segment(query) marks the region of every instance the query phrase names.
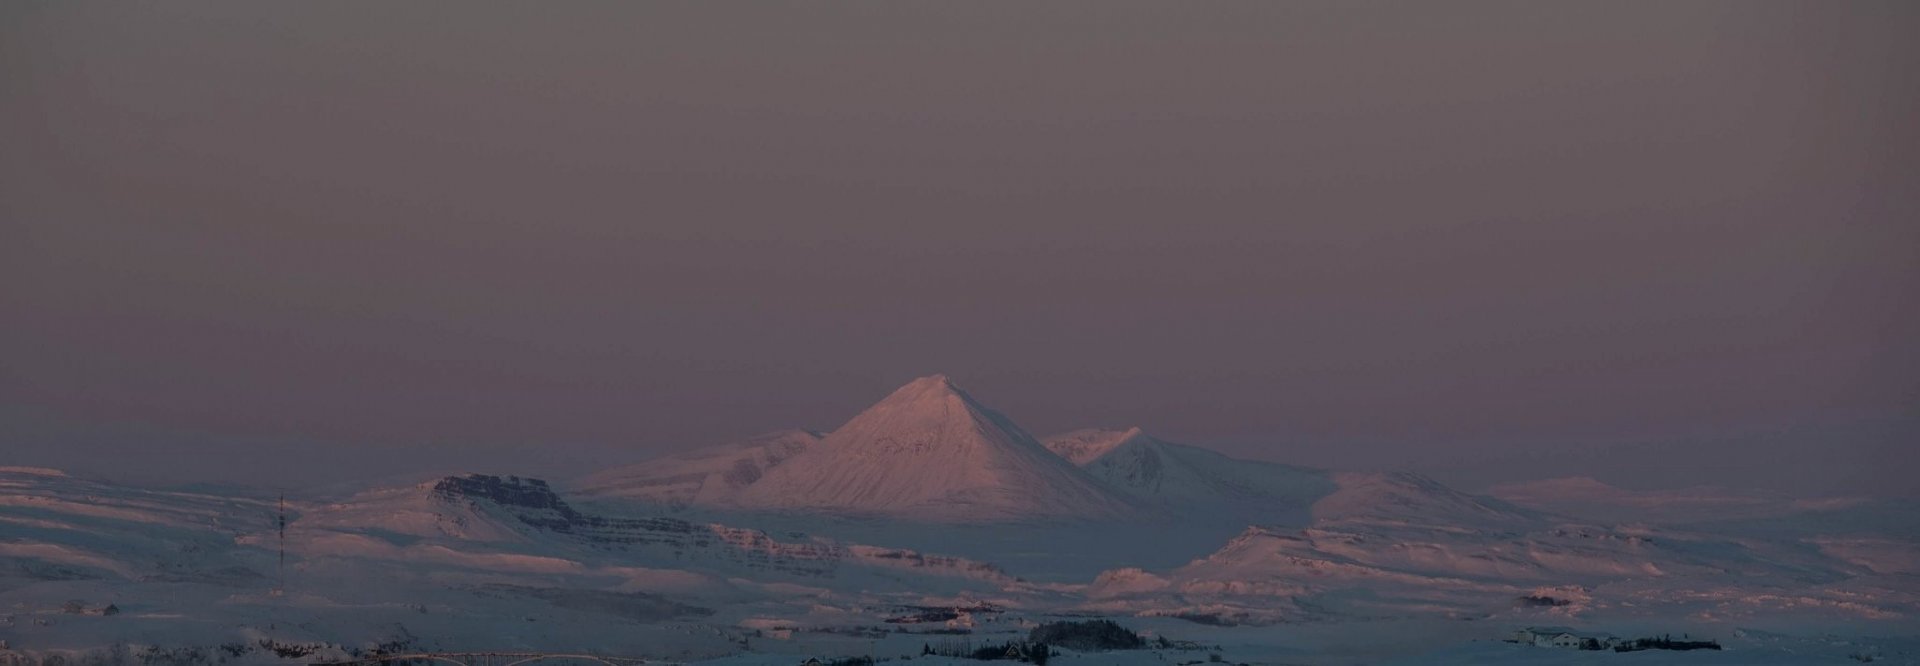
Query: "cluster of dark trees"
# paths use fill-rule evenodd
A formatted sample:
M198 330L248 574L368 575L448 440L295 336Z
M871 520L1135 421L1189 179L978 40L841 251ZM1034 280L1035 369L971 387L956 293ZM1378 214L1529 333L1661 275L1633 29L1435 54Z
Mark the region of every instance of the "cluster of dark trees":
M1068 621L1046 623L1033 628L1028 635L1028 642L1051 644L1079 651L1093 651L1139 649L1147 647L1148 642L1138 634L1110 620L1093 620L1076 622Z
M1696 641L1690 640L1673 640L1668 635L1657 638L1642 638L1623 642L1615 646L1614 650L1618 652L1626 652L1646 650L1672 650L1683 651L1700 649L1713 650L1720 650L1722 646L1713 640Z
M1055 653L1047 644L1028 641L1012 641L996 644L975 645L970 641L941 641L938 647L932 644L923 645L922 656L940 656L988 661L1006 660L1045 665Z
M843 658L820 662L821 666L874 666L875 661L872 657L866 656L856 656Z
M1168 649L1201 649L1196 645L1186 641L1177 642L1161 637L1149 640L1129 629L1110 620L1090 620L1086 621L1061 621L1042 624L1031 629L1026 640L979 644L969 640L949 639L923 645L922 655L981 660L1009 660L1043 665L1058 654L1052 648L1059 647L1085 652L1155 648ZM1220 660L1218 655L1213 655L1215 662Z
M1545 595L1526 595L1516 598L1516 604L1522 606L1547 607L1556 607L1569 605L1572 601Z

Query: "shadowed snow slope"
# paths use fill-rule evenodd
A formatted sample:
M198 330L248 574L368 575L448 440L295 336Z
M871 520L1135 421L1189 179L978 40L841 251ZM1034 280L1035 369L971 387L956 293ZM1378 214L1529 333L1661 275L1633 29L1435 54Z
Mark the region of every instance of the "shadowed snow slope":
M1086 429L1049 437L1045 446L1112 488L1145 505L1154 506L1186 520L1224 519L1264 525L1299 525L1334 522L1485 527L1535 526L1548 519L1545 515L1492 498L1460 492L1421 475L1402 472L1334 472L1267 462L1239 460L1202 448L1166 442L1134 428L1126 430Z
M1000 580L1007 578L992 566L959 558L789 534L784 541L759 530L655 516L599 513L574 508L539 479L468 474L407 487L370 492L347 502L319 507L295 523L290 535L301 554L389 561L415 561L497 573L590 574L608 567L646 566L654 570L684 570L723 576L757 575L807 579L858 575L860 567L913 572L918 575Z
M1713 607L1713 613L1752 618L1804 606L1857 621L1902 617L1914 600L1901 543L1890 541L1815 542L1751 539L1692 532L1561 523L1546 516L1514 515L1470 497L1438 502L1416 482L1388 476L1355 480L1351 495L1336 500L1340 509L1303 530L1252 527L1213 554L1165 573L1123 568L1102 573L1087 591L1089 611L1200 616L1208 621L1246 623L1294 622L1333 617L1386 617L1436 614L1472 619L1526 608L1527 596L1563 616L1595 611L1686 613L1690 605Z
M1125 430L1085 429L1048 437L1046 447L1104 483L1143 504L1180 513L1186 518L1207 517L1266 523L1302 521L1307 506L1337 490L1328 471L1267 462L1239 460L1206 449L1167 442L1135 428Z
M818 443L822 435L804 430L784 430L754 437L744 442L703 448L667 458L607 470L587 477L574 484L583 495L641 500L679 506L694 505L708 506L726 504L742 489L756 482L769 470Z
M1853 497L1797 498L1781 495L1708 487L1655 490L1629 490L1583 476L1508 484L1489 489L1491 495L1520 506L1601 521L1657 524L1756 535L1787 536L1809 535L1896 538L1910 541L1920 536L1920 505L1912 501Z
M265 561L233 548L234 535L266 529L273 517L273 503L249 498L126 488L36 468L0 467L0 596L18 587L44 581L135 580L228 584L261 579L257 567Z
M1598 519L1661 522L1755 517L1778 513L1787 508L1790 501L1705 487L1658 491L1638 491L1623 489L1586 477L1568 477L1502 485L1489 489L1490 494L1518 505Z
M739 494L737 504L745 508L817 510L941 521L985 522L1034 518L1085 518L1114 516L1128 511L1127 504L1086 474L1042 446L1034 438L1005 417L980 405L946 378L938 375L915 380L860 414L816 445L773 468Z
M1429 526L1441 525L1472 528L1525 526L1536 525L1547 519L1544 515L1491 497L1462 493L1421 475L1403 472L1343 472L1331 475L1339 489L1313 504L1312 513L1316 522L1340 521Z

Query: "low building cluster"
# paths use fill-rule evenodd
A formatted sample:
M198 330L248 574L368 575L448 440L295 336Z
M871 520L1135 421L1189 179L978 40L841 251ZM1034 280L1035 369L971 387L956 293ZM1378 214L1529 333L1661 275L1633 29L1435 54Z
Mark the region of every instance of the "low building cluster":
M1612 649L1622 644L1624 640L1610 634L1581 632L1567 627L1550 626L1546 627L1528 627L1517 630L1509 642L1545 647L1596 650Z

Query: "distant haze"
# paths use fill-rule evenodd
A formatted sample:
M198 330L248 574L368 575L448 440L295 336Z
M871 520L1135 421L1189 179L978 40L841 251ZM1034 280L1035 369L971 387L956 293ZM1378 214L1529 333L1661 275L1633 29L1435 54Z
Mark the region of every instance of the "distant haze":
M1240 456L1343 468L1418 470L1464 486L1579 474L1630 488L1712 484L1810 494L1915 494L1920 446L1920 2L1105 3L9 3L0 9L0 460L143 481L312 485L450 469L565 476L784 427L833 428L910 378L940 372L1038 435L1089 426L1133 427Z

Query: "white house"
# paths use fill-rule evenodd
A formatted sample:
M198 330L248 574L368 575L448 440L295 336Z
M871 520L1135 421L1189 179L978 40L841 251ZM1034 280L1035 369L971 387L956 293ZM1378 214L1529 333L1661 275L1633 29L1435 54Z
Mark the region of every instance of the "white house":
M1617 638L1608 634L1586 633L1577 631L1571 628L1558 626L1528 627L1516 631L1510 641L1542 647L1553 647L1578 649L1584 646L1590 640L1602 648L1610 648L1619 642Z

